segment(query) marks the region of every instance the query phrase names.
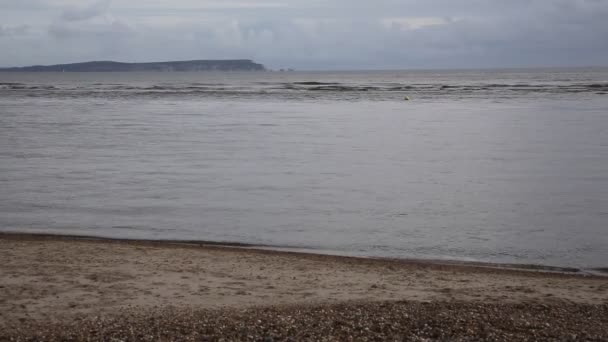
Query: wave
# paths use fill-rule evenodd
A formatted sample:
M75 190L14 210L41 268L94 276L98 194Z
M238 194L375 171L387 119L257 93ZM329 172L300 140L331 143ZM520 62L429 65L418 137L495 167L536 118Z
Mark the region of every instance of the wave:
M35 90L39 89L44 90L55 89L56 87L55 86L47 85L29 85L17 83L0 83L0 89L17 90Z
M301 82L294 82L291 84L300 85L336 85L340 83L332 82L327 82L309 81L305 81Z
M14 82L0 82L0 94L24 94L28 96L55 96L78 97L93 96L108 97L159 96L256 96L282 96L288 98L296 97L323 96L328 93L336 99L337 94L353 94L353 96L365 96L366 93L373 94L374 98L382 98L382 94L386 94L384 98L399 98L391 94L414 95L421 97L459 96L464 97L478 96L493 97L506 97L544 94L586 93L596 95L605 95L608 91L608 83L472 83L460 84L438 83L358 83L314 81L297 81L293 82L215 83L199 83L119 84L115 83L63 84L30 84Z

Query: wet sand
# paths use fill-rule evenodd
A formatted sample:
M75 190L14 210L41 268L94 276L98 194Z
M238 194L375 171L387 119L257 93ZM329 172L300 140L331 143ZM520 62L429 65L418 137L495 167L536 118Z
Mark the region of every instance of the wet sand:
M177 310L170 317L215 317L236 317L247 309L254 316L269 312L280 318L295 310L305 315L321 308L351 314L347 307L378 308L386 307L386 314L416 309L422 312L441 312L440 307L453 305L460 310L485 310L512 308L514 317L538 308L549 308L547 325L570 312L594 312L604 315L597 322L581 316L581 324L606 323L594 336L608 338L606 310L608 303L608 278L599 276L507 269L476 265L356 258L207 245L141 241L120 241L74 238L70 237L0 234L0 330L9 336L27 336L51 327L70 325L80 332L87 331L84 327L101 318L116 322L127 322L135 316L153 321L169 310ZM274 337L303 336L295 329ZM576 314L571 314L572 331L576 332ZM407 325L405 321L393 330L395 334ZM251 336L258 337L268 333L267 329ZM99 339L107 338L112 330L108 329ZM197 329L190 326L182 335ZM497 316L497 323L507 318ZM59 332L70 331L64 327Z

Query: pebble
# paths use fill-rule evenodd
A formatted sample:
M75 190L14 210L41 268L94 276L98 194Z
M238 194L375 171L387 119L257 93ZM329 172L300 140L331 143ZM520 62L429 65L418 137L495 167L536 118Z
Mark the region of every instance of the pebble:
M27 321L0 331L0 341L231 341L262 341L266 342L289 341L389 341L400 340L423 341L447 340L454 341L488 340L507 341L568 340L608 340L608 304L590 305L557 302L549 304L520 303L516 304L501 303L461 302L454 301L425 303L405 301L390 302L369 302L316 305L205 310L188 307L142 308L126 308L113 315L85 317L81 319L55 323Z

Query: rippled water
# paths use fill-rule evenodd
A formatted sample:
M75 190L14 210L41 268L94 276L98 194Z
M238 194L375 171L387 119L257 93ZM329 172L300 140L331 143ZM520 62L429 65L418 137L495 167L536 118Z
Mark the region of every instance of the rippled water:
M113 74L0 74L0 231L46 232L131 238L217 240L313 249L321 251L359 255L473 260L604 268L608 262L608 100L608 73L605 69L569 70L438 71L341 73Z
M420 100L431 99L460 99L561 98L576 95L592 96L608 94L608 73L606 69L591 68L587 69L550 69L534 72L526 70L444 71L428 71L330 72L248 73L155 73L42 73L2 74L0 81L0 94L6 96L72 98L88 97L93 98L154 98L243 99L254 100L269 99L298 100L353 100L388 101L401 100L406 96Z

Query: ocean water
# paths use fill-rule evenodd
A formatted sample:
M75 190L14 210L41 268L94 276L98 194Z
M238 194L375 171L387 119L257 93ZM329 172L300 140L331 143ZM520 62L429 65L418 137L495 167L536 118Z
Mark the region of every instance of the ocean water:
M0 231L69 234L122 238L226 241L354 255L408 258L465 260L594 268L608 265L608 69L586 69L342 72L166 73L0 73Z

